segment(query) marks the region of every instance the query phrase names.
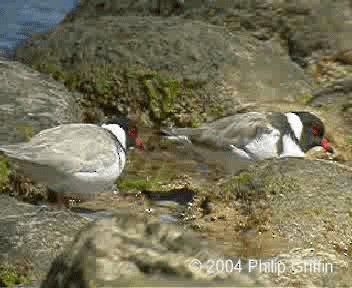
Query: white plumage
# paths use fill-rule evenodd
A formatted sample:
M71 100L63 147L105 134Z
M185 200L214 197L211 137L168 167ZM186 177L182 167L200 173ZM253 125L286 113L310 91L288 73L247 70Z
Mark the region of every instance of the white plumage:
M220 151L230 151L241 159L256 160L273 158L292 157L304 157L306 151L315 146L323 146L327 150L332 150L324 136L324 126L320 119L311 113L307 112L289 112L285 113L277 112L249 112L245 113L240 113L230 116L222 118L210 123L206 123L197 128L181 128L167 129L161 131L168 139L190 144L206 146L214 150Z
M126 131L117 124L110 124L99 126L92 124L66 124L60 126L42 131L33 137L29 142L3 146L0 146L0 151L4 152L9 158L13 160L19 170L36 182L40 182L46 184L49 189L59 193L88 194L99 192L111 191L115 181L121 175L126 163Z

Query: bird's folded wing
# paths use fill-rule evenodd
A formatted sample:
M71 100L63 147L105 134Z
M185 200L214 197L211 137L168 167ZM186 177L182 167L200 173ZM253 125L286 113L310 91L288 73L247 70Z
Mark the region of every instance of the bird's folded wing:
M243 148L249 143L263 134L270 134L271 132L270 128L268 128L268 121L264 113L252 112L251 113L237 114L227 117L221 119L209 124L205 124L200 134L195 137L191 137L191 141L202 143L219 148L228 147L232 145L238 148Z
M11 158L34 163L40 165L54 167L59 171L70 173L71 172L94 172L110 166L116 161L116 155L113 150L114 140L102 129L96 130L93 137L91 129L84 129L85 125L82 129L73 129L76 131L67 130L66 137L56 137L55 133L40 133L33 138L30 142L5 146L1 146L0 149ZM62 136L61 132L59 135Z

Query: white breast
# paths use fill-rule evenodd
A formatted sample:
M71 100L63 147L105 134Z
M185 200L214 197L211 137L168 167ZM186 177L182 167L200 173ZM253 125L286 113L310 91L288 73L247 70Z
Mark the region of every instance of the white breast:
M256 159L263 159L274 158L278 156L277 145L278 140L279 141L280 137L280 133L277 129L273 128L271 128L271 132L262 135L258 138L255 139L248 144L246 145L246 149L252 154L253 154Z
M123 147L112 147L114 155L115 160L112 165L108 166L98 165L96 166L101 168L95 172L77 172L74 176L83 181L88 182L112 182L119 177L123 170L126 162L126 155L124 149L126 149L126 134L124 130L117 124L103 124L102 127L103 128L111 131L119 141Z
M82 180L91 182L94 181L113 181L117 178L119 177L123 170L126 162L126 156L124 152L125 151L120 150L118 153L116 149L116 151L114 151L116 161L110 166L106 167L95 172L76 172L74 176Z
M305 155L305 154L293 139L288 135L284 135L283 138L283 151L281 155L280 153L280 158L287 157L304 157Z

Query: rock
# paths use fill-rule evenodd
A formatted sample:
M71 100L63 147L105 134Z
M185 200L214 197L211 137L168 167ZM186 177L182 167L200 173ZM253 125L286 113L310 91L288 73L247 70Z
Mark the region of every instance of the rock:
M294 103L301 94L310 93L310 81L299 67L291 62L287 56L283 55L280 46L274 43L263 43L241 32L231 36L225 28L198 21L188 20L176 17L101 16L97 17L64 22L49 32L35 35L15 51L17 58L46 73L50 73L66 83L70 88L77 89L83 93L83 105L97 105L108 114L118 113L118 107L122 106L135 112L137 118L146 111L155 123L168 121L181 126L197 126L207 118L223 116L241 110L245 104L276 103Z
M212 222L205 218L201 209L202 201L195 202L190 213L197 215L195 220L188 223L196 230L198 226L203 228L203 236L212 239L217 243L222 243L225 253L250 255L249 259L267 261L272 260L276 263L282 262L286 269L283 273L262 273L263 277L281 286L298 286L321 287L329 283L333 286L348 286L352 280L351 276L352 252L351 246L352 228L351 198L352 167L327 160L310 160L289 158L285 159L268 160L255 163L247 169L222 183L211 186L206 194L216 204L212 215L225 215L225 220ZM333 267L333 271L310 271L309 263L316 264L319 268L319 260L321 265L320 269L326 268L325 264ZM306 264L306 272L299 271Z
M281 265L285 267L285 271L274 276L267 273L263 275L266 279L273 281L278 286L291 286L299 284L308 287L321 287L322 285L333 286L344 286L351 281L351 269L349 266L348 268L349 262L343 255L336 255L336 251L332 249L295 248L274 258L276 262L280 261Z
M227 273L209 274L204 270L195 269L190 263L194 258L204 261L218 257L207 245L189 232L184 232L178 226L156 223L143 216L136 217L128 213L120 212L111 219L100 220L82 231L75 240L72 246L56 259L52 265L51 269L41 287L49 287L54 288L65 287L114 287L144 285L161 286L173 283L188 285L208 285L212 286L224 285L253 287L266 285L261 281L254 275L247 275L243 273Z
M329 160L329 157L333 157L332 154L333 153L326 153L326 152L323 147L319 147L314 147L308 151L307 151L306 155L306 159L322 159ZM330 154L332 155L329 155Z
M96 0L86 0L80 2L80 5L65 16L64 22L71 22L77 19L88 18L94 16L92 15L99 16L113 15L126 16L130 15L139 16L162 15L166 16L174 14L179 14L183 12L186 7L189 8L190 2L198 2L196 1L172 0L155 0L147 1L141 0L137 1L123 0L125 1L103 0L104 1Z
M187 19L200 20L219 25L224 25L231 31L236 33L245 30L258 39L263 40L277 39L285 47L293 60L302 65L306 64L306 58L315 53L321 54L343 50L351 48L352 42L350 38L352 9L348 0L333 2L328 0L320 1L283 1L279 0L249 1L245 0L227 1L207 1L201 0L187 1L182 5L182 9L175 9L177 5L177 0L137 1L88 0L81 3L81 5L66 17L66 21L71 21L75 19L107 15L144 15L180 15Z
M55 126L63 123L79 121L80 117L78 105L75 96L71 93L60 83L54 81L32 69L18 62L9 60L5 58L0 57L0 136L0 144L25 141L40 130Z
M0 194L0 266L4 264L15 267L17 271L26 271L26 277L35 282L39 282L44 278L50 267L51 263L56 256L60 254L64 247L68 245L73 239L75 234L89 221L72 212L64 211L49 211L44 207L30 205L16 200L4 194Z
M342 63L352 65L352 49L344 49L346 50L342 50L335 54L334 59Z
M318 108L321 112L321 116L326 126L330 138L339 157L340 158L345 160L352 159L352 137L350 136L352 127L352 109L350 109L352 101L352 79L350 75L342 79L335 79L328 83L324 86L314 90L312 94L312 99L307 103Z
M322 160L286 159L280 160L264 161L251 168L255 175L254 178L264 185L266 195L271 202L271 206L274 211L273 222L278 223L279 219L285 220L281 231L285 231L285 226L289 228L287 232L290 239L301 242L301 241L312 242L318 245L329 245L324 232L327 228L324 223L326 221L336 221L337 226L335 232L336 240L348 243L351 235L342 231L344 224L350 225L348 213L352 199L350 196L350 190L352 170L350 167L336 163L332 161ZM300 236L292 234L295 220L305 226L304 229L306 234L304 240ZM283 193L284 199L276 196ZM312 233L319 230L319 233Z

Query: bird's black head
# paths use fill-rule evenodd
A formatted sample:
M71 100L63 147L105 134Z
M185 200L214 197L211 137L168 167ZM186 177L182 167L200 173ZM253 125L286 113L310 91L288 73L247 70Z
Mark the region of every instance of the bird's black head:
M301 145L304 152L305 152L312 148L316 146L321 146L328 152L332 153L333 151L328 141L325 136L325 127L322 121L318 117L313 114L309 112L293 112L298 116L299 116L301 121L303 125L303 129L301 139Z
M127 148L132 147L136 147L142 150L144 150L144 145L141 139L139 138L138 131L136 124L132 121L124 117L120 117L116 118L113 118L109 120L104 122L104 124L108 125L109 124L116 124L118 125L125 131L126 135L126 142Z

